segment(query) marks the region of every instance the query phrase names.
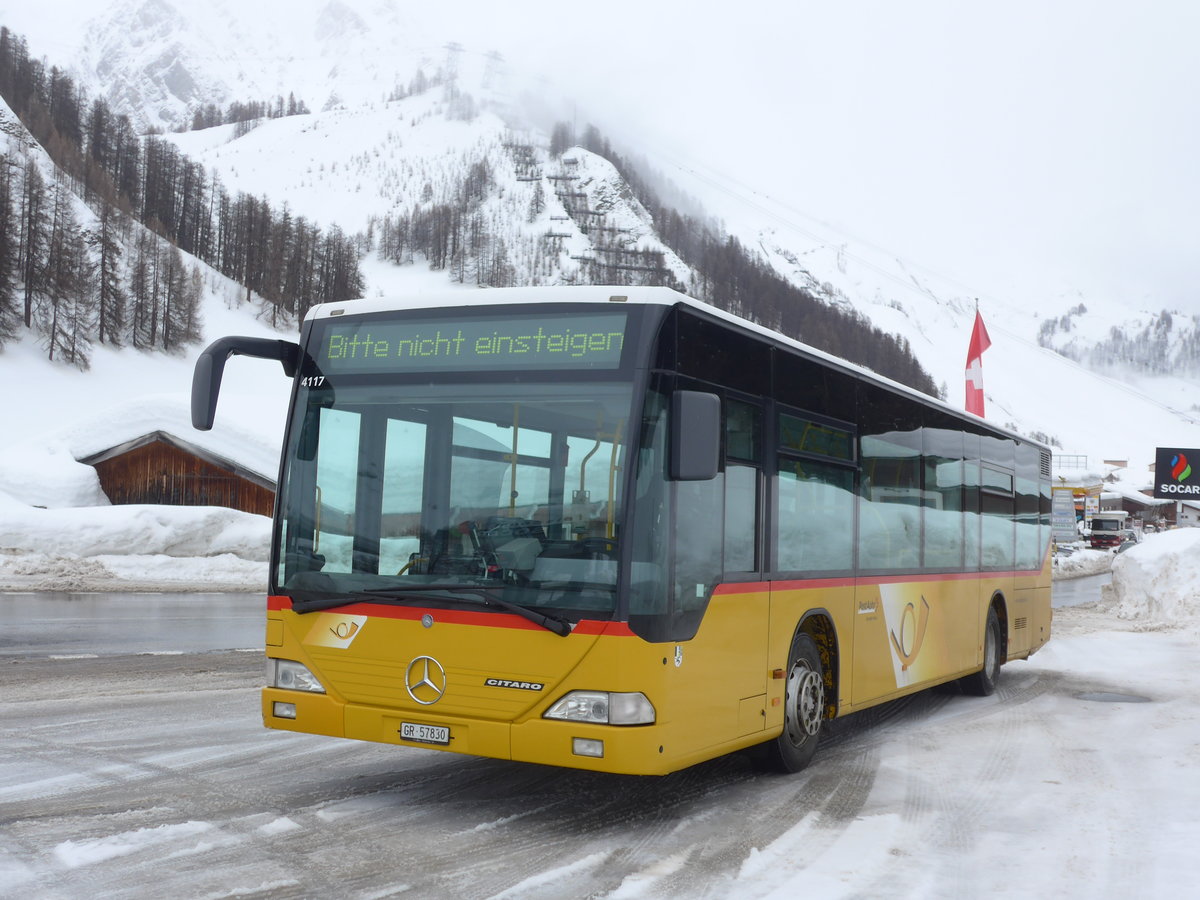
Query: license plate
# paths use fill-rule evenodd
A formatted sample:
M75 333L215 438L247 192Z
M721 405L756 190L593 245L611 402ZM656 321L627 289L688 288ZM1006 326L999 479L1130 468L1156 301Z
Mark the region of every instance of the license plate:
M401 722L400 735L402 739L415 742L444 745L448 745L450 741L450 728L443 726L435 726L405 722Z

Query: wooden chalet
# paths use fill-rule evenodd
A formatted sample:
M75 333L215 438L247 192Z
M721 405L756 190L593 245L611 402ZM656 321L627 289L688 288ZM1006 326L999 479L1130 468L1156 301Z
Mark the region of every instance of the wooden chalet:
M221 506L267 516L272 514L275 492L275 482L235 462L162 431L155 431L78 460L97 469L101 487L112 504L149 504L199 506Z

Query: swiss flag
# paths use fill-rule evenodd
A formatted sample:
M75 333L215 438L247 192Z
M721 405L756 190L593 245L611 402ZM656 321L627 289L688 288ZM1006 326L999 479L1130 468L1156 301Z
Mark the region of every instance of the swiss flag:
M984 393L981 360L982 353L990 346L991 342L979 311L977 310L967 356L965 376L966 411L984 418Z

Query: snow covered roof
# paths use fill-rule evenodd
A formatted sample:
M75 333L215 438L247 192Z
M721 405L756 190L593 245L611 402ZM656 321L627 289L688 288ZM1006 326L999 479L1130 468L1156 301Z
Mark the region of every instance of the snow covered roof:
M247 468L235 460L227 458L167 432L157 430L124 442L100 452L78 459L82 463L94 466L155 442L161 442L199 458L236 473L249 480L273 491L275 487L275 480Z
M121 403L99 415L78 422L64 431L63 437L76 460L91 464L114 451L128 450L160 433L170 435L177 445L198 455L225 460L266 480L273 485L278 470L279 446L263 439L260 433L236 421L224 421L220 431L198 432L191 427L189 403L177 396L139 398Z
M309 310L305 319L312 320L350 313L355 315L407 309L439 308L527 303L618 303L628 301L661 305L672 305L683 302L714 312L720 311L670 288L658 286L558 285L508 288L491 288L468 293L455 289L419 291L401 296L356 299L349 304L335 303L316 305Z
M1156 498L1143 492L1135 487L1126 483L1116 482L1105 486L1102 497L1111 499L1116 498L1146 506L1161 506L1171 504L1173 500Z
M0 448L0 492L29 505L49 508L108 505L93 468L86 461L94 461L113 451L129 448L158 434L170 434L175 445L236 471L243 476L273 490L278 468L279 450L278 437L265 432L261 422L265 413L254 405L230 402L220 411L221 427L210 432L195 432L190 425L190 406L188 398L180 395L158 395L121 400L93 415L76 415L48 431L31 430L25 439Z

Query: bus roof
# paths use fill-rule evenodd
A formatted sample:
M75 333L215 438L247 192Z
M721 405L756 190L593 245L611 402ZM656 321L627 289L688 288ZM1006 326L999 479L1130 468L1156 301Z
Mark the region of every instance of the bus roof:
M402 297L363 298L341 303L320 304L311 308L304 319L310 321L345 315L357 315L405 310L494 306L520 304L572 304L625 303L666 306L685 306L770 339L774 342L797 350L855 376L890 388L931 406L937 407L960 419L1003 433L1048 451L1049 447L1043 443L970 413L871 370L668 287L611 285L560 285L548 286L493 288L466 288L416 292Z
M332 315L369 313L416 309L509 305L517 303L545 304L554 303L587 303L630 302L638 304L673 305L681 303L712 309L709 305L667 287L562 285L550 286L494 288L466 288L416 292L400 297L363 298L343 303L321 304L310 308L306 319L326 318Z

